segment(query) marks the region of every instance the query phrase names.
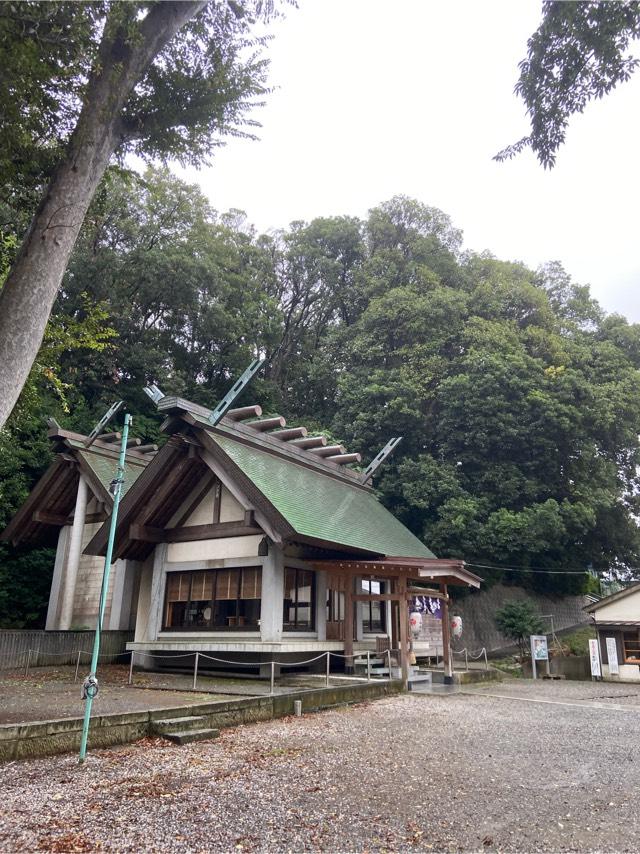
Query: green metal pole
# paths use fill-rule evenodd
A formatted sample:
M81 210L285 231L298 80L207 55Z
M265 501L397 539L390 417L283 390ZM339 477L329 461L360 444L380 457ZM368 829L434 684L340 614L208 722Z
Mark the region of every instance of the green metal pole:
M98 691L98 684L96 676L100 649L101 635L106 606L106 602L120 499L124 481L125 459L129 428L133 418L127 413L125 417L116 477L113 483L114 487L114 499L111 517L108 543L104 566L97 624L91 662L91 671L84 684L85 707L79 759L79 763L83 763L86 756L87 744L92 704L94 698Z

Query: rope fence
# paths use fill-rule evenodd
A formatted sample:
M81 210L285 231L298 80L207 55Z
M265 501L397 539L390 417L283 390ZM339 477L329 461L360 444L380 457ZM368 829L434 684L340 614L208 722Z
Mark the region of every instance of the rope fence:
M325 658L325 681L326 687L330 687L331 670L330 665L332 656L343 659L352 659L352 667L356 665L356 659L366 661L366 681L372 681L373 675L370 651L348 654L342 654L331 651L324 652L312 658L300 661L265 661L251 662L223 659L199 651L182 654L159 655L137 651L131 651L128 684L132 684L135 657L158 658L170 661L175 658L194 657L192 690L197 690L197 686L200 658L229 666L238 667L269 668L270 696L275 693L276 668L308 666ZM387 650L384 654L387 658L387 681L391 681L391 653L397 651ZM78 671L79 663L76 668L76 679Z
M479 660L480 658L484 658L485 666L485 670L489 670L488 660L486 647L484 647L476 653L470 652L466 647L462 650L452 650L452 656L464 656L465 662L465 668L467 672L469 669L469 659L474 660Z
M169 653L157 654L133 650L115 655L110 653L99 656L99 660L119 658L129 655L129 664L128 685L133 684L133 676L136 656L143 659L161 659L168 663L180 659L193 659L193 669L192 690L197 690L199 668L201 659L229 667L252 668L269 669L270 695L275 692L276 668L299 667L307 666L325 659L325 683L329 688L331 675L331 657L344 660L345 664L351 659L351 668L355 669L357 663L366 664L366 681L380 678L386 673L387 679L391 680L392 668L392 654L394 658L400 651L389 649L379 654L368 650L349 654L327 651L308 659L292 661L241 661L222 658L198 651L182 653ZM453 656L464 657L465 669L469 671L469 660L474 661L484 658L485 670L489 669L486 647L484 647L478 651L471 651L466 648L452 651ZM51 658L68 657L68 653L51 653L29 649L24 674L28 678L30 668L34 666L32 654ZM83 656L91 657L92 651L81 649L77 653L75 665L74 682L78 680ZM372 667L372 657L379 663L380 657L386 657L386 670L375 672ZM353 675L354 679L363 678Z

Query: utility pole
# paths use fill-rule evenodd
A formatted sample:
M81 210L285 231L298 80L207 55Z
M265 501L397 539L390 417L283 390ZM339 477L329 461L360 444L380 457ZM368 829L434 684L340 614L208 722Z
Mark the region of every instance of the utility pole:
M85 702L84 718L79 757L80 765L85 761L92 704L93 700L98 693L99 688L96 674L99 658L102 628L103 624L115 536L119 506L124 480L125 462L129 428L132 418L129 414L125 414L120 451L116 475L112 483L114 500L110 523L109 537L104 567L100 597L98 619L95 634L90 673L83 683L83 698Z

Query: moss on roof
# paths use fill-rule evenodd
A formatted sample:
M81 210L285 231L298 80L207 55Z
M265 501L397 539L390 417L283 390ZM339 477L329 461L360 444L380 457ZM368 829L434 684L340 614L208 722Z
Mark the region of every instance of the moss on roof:
M117 459L88 449L80 450L80 443L76 443L79 455L92 470L105 489L109 491L110 485L117 473ZM133 460L127 456L125 468L124 482L121 495L124 496L147 466L144 461Z
M290 458L276 455L216 433L210 436L285 518L298 534L352 548L385 555L433 558L433 553L380 503L372 492L303 465Z

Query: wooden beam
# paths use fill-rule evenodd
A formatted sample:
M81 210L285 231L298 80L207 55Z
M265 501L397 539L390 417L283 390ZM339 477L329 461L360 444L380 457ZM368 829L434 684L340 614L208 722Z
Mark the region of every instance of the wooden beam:
M408 689L408 616L407 607L403 600L399 605L400 658L402 682L404 691ZM404 601L406 597L407 587L407 582L405 577L399 577L397 583L397 591Z
M32 516L33 521L42 524L61 526L69 524L70 517L65 514L58 514L40 510L35 510Z
M165 542L186 542L202 540L263 534L262 529L256 525L248 525L241 522L227 522L165 529Z
M304 438L291 440L290 444L295 447L302 449L308 449L327 446L327 439L323 436L315 436Z
M286 421L284 417L280 416L275 416L275 417L253 421L249 421L245 423L245 426L249 427L256 431L261 432L278 428L284 428L286 425Z
M402 595L399 593L385 593L383 594L357 594L353 596L353 600L357 602L384 601L402 601ZM417 595L426 595L432 598L443 600L446 599L440 591L431 591L416 593L412 590L407 590L404 595L404 600L411 600Z
M428 588L409 588L407 591L407 598L413 598L416 596L425 596L438 599L449 599L449 597L444 595L440 590Z
M453 682L453 674L450 631L450 622L448 602L448 598L442 601L441 611L442 610L441 618L443 641L443 664L445 683L450 684ZM447 596L447 585L443 583L442 588L443 595Z
M104 433L97 436L97 440L105 442L113 442L120 441L122 436L121 432L115 431L117 432Z
M346 448L342 445L326 445L328 446L311 448L310 453L318 457L324 457L340 455L346 453Z
M344 623L344 647L345 661L345 672L353 673L354 666L354 659L352 658L354 645L354 577L347 577L345 583L345 600Z
M173 467L169 469L169 473L160 481L160 473L156 474L158 485L146 490L147 502L138 509L134 516L144 525L156 508L163 505L167 501L171 501L171 497L182 480L191 462L185 454L173 462ZM139 479L134 486L138 485Z
M101 523L105 521L109 518L109 514L104 511L99 511L92 513L86 514L85 519L85 524L92 524L100 522ZM72 517L70 519L69 525L72 521Z
M138 524L131 524L129 530L129 535L130 539L154 543L160 543L165 542L165 532L163 528L159 528Z
M308 434L307 428L303 427L293 427L291 428L279 429L272 432L270 435L275 438L285 441L290 441L296 439L304 439Z
M226 417L234 421L241 421L250 418L259 418L262 414L262 408L258 405L251 405L243 407L227 410Z
M134 449L139 453L147 453L151 451L156 452L158 449L158 445L154 443L149 443L151 444L140 445Z
M58 514L47 511L38 510L33 513L32 517L33 521L38 523L60 527L73 524L74 519L73 515ZM108 518L108 514L104 510L85 515L85 524L89 524L103 522Z
M170 543L187 542L232 537L255 535L260 535L264 533L261 528L255 525L246 525L241 522L230 522L171 528L162 528L136 524L130 526L129 533L130 539L158 543L166 542Z
M327 461L336 463L340 465L345 465L353 463L361 463L361 455L358 453L344 453L336 455L325 457L326 462Z

